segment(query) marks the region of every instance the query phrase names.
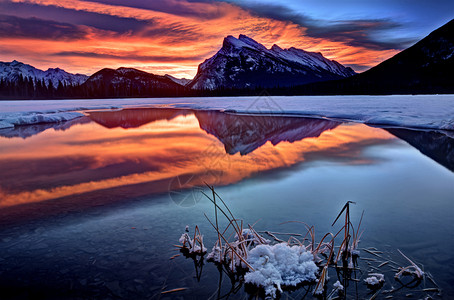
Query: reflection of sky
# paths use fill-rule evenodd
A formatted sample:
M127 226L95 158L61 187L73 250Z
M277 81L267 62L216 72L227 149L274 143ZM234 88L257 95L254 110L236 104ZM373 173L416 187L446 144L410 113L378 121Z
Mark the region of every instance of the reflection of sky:
M2 145L0 163L2 206L10 206L21 203L38 202L45 200L103 191L107 195L120 187L134 193L135 196L168 191L171 179L178 176L196 175L188 185L200 185L205 181L211 184L222 185L237 182L260 172L270 171L304 162L319 160L332 160L336 162L351 164L369 164L374 162L373 158L361 155L363 151L369 146L386 142L394 137L384 131L357 124L339 126L332 130L325 131L317 138L308 138L291 143L281 142L274 146L269 142L247 155L236 154L232 155L226 154L223 144L213 136L200 129L198 119L191 113L168 120L159 120L139 127L126 129L119 127L108 129L95 123L81 124L75 125L66 131L46 131L26 139L13 138L0 140Z
M255 229L285 232L305 233L304 225L295 223L280 224L285 221L298 220L315 226L317 242L326 232L333 231L331 224L346 200L357 201L351 208L352 222L357 225L361 212L365 210L361 228L365 229L359 248L377 247L398 264L406 267L408 263L395 249L400 249L414 261L424 266L424 271L431 273L446 295L453 294L452 256L454 225L452 221L454 185L454 174L402 141L394 139L384 131L357 124L346 124L324 132L318 137L292 143L280 142L275 148L268 143L244 157L238 154L229 157L235 166L263 157L272 148L285 157L293 157L295 162L278 171L262 172L232 185L218 187L217 191L227 203L233 214L248 225L256 222ZM21 226L1 230L0 254L3 259L0 280L6 291L12 289L29 291L31 281L43 296L58 289L70 297L81 292L80 298L90 298L93 287L101 282L122 292L131 287L127 298L159 298L164 286L168 288L188 287L177 295L183 298L205 299L217 292L219 275L214 264L205 264L200 282L194 277L194 262L181 256L169 261L175 244L187 224L192 229L198 224L204 236L205 245L210 249L217 237L204 215L214 219L213 205L204 197L197 205L189 207L178 206L166 195L146 197L117 206L57 218L43 219ZM189 157L185 151L193 148L197 154L208 143L214 143L220 153L226 153L218 140L199 129L198 121L191 113L168 121L160 121L131 129L116 128L108 130L94 123L75 125L65 132L49 130L26 139L0 139L0 144L9 148L0 147L1 157L17 150L22 158L33 157L33 145L45 147L36 153L36 157L58 158L55 147L62 147L62 154L73 148L72 156L83 154L94 159L103 155L97 152L110 147L117 148L117 152L110 152L104 163L115 165L113 160L122 158L133 160L141 156L153 156L153 150L166 149L176 145L158 145L152 141L177 143L182 156ZM393 277L395 273L389 265L382 268L387 279L384 290L396 285ZM405 289L392 293L396 299L410 293L422 299L420 289ZM361 283L359 299L370 298L369 290ZM231 289L230 281L224 278L224 293ZM67 166L59 169L75 174L77 170ZM49 184L61 177L47 174ZM68 275L76 283L69 292ZM231 298L247 296L242 289ZM110 198L111 194L101 191L99 197ZM351 284L348 288L350 296L357 287ZM368 269L364 260L359 260L363 270ZM361 258L369 257L367 253L361 251ZM5 171L2 159L0 176ZM170 136L163 140L162 131ZM131 188L123 192L130 194L134 192ZM379 259L373 266L381 264ZM30 176L37 176L36 170ZM188 138L181 140L185 133Z

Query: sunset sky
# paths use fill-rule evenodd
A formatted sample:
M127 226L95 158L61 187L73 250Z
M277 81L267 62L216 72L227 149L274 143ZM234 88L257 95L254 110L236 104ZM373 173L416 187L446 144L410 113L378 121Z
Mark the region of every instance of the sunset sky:
M246 34L268 47L277 44L284 48L295 47L310 51L316 51L359 72L366 70L412 44L454 17L454 0L343 0L308 0L304 1L238 0L217 1L201 0L0 0L0 61L17 60L40 68L59 67L74 73L90 74L104 67L116 68L122 66L133 67L156 74L169 74L179 77L191 78L196 74L198 64L215 53L221 47L224 36Z

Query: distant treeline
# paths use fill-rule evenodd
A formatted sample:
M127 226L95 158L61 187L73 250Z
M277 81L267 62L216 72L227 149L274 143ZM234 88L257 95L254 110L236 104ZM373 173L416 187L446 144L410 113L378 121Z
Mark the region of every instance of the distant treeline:
M346 79L322 82L290 87L258 87L240 89L232 88L220 88L213 90L195 90L184 87L172 88L158 88L151 86L145 87L122 84L111 85L101 82L97 84L85 84L74 86L59 82L55 88L51 81L34 80L30 77L21 77L15 81L0 80L0 100L35 99L83 99L106 98L188 97L240 96L253 96L266 94L287 96L298 95L377 95L400 94L445 94L454 93L454 86L449 78L444 82L422 81L410 84L403 84L397 80L384 83L377 80L370 80L357 76Z
M116 85L106 85L102 82L96 85L92 84L72 85L68 85L59 81L56 88L50 80L46 81L42 80L34 80L30 77L25 77L19 76L18 80L10 81L4 79L0 80L0 99L4 100L11 99L72 99L81 98L85 99L98 98L149 97L164 97L187 96L188 93L184 87L178 88L155 88L151 86L145 88L134 86L128 86L120 84Z

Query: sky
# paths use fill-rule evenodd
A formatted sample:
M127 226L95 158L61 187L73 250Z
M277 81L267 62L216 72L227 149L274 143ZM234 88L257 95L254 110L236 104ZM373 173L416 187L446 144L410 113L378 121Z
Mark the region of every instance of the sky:
M18 60L41 69L59 67L69 72L89 75L103 68L133 67L156 74L169 74L179 77L193 78L199 64L216 53L222 45L223 37L244 34L269 47L276 44L284 48L294 47L310 51L321 52L325 57L335 60L360 72L374 66L410 46L450 20L454 17L454 0L295 0L290 1L254 0L48 0L0 0L0 61Z

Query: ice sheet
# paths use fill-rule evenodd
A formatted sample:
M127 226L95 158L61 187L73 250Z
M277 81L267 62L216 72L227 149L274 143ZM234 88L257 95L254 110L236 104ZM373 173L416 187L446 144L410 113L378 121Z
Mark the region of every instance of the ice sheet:
M221 110L242 113L261 113L308 116L340 119L369 124L435 129L454 130L454 95L396 95L392 96L268 96L246 97L174 98L106 99L72 100L7 101L0 101L0 129L19 125L49 122L58 122L79 117L83 114L73 112L95 109L138 107L172 107L209 110Z

